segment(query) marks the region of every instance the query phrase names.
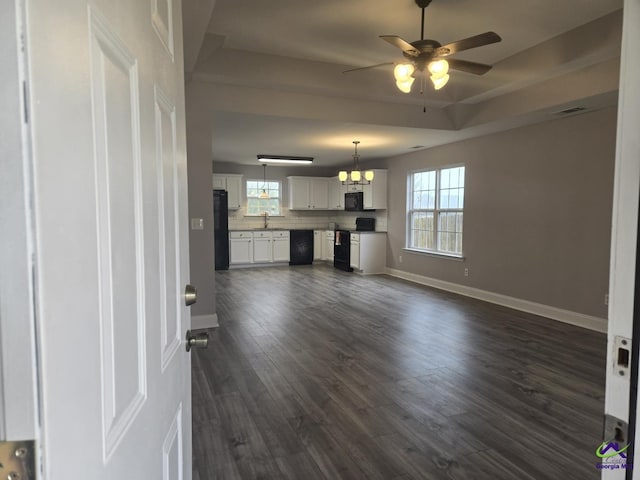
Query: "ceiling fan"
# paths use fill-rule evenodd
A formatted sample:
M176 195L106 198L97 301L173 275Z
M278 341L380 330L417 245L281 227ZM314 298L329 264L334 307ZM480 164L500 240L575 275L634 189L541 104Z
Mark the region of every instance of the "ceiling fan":
M433 0L415 0L416 5L422 10L421 33L421 39L412 42L408 42L397 35L380 35L382 39L402 50L404 57L408 59L410 63L397 64L394 71L397 86L403 93L409 93L415 79L414 74L418 72L424 72L425 68L429 71L435 90L442 88L449 80L448 72L449 68L477 75L482 75L488 72L493 66L459 59L444 58L464 50L480 47L501 41L501 36L491 31L444 45L435 40L424 38L424 19L425 9ZM348 70L343 73L395 64L393 61L380 64Z

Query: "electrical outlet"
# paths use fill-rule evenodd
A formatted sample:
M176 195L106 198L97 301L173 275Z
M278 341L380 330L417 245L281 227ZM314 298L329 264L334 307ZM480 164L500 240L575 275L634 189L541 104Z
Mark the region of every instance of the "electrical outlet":
M402 263L403 262L403 258L402 255L399 255L399 263Z
M608 293L604 295L604 305L608 305L609 301L609 295Z
M467 277L469 276L469 268L466 267L464 270L464 276Z

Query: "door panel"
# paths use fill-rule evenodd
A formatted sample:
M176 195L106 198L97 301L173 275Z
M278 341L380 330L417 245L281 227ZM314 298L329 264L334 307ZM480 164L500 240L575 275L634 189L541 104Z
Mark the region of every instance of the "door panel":
M191 319L182 294L188 281L187 201L181 15L180 1L166 0L131 1L125 0L31 0L27 6L30 110L35 192L35 227L37 239L37 298L43 431L43 472L46 479L89 478L96 480L116 478L191 479L191 435L190 358L183 345Z
M100 322L101 328L101 353L103 424L103 455L107 460L139 411L146 396L146 358L143 239L141 213L142 195L140 155L139 110L137 63L127 48L108 27L105 20L94 12L90 19L93 110L97 220Z

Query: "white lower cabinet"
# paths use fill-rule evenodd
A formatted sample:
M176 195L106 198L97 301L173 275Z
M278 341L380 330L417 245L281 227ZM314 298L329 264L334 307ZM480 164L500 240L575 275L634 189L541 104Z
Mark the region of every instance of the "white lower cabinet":
M273 261L272 236L271 232L263 231L265 232L253 232L253 263L269 263Z
M290 259L290 240L289 231L273 231L273 262L288 262Z
M334 258L335 231L331 230L327 230L325 233L325 241L324 258L325 260L333 262Z
M360 233L352 233L350 239L350 266L364 274L379 274L384 273L386 262L386 233L382 232L362 232Z
M238 231L229 233L230 251L230 265L253 263L253 234L249 231Z
M314 230L314 242L313 259L314 261L323 259L323 249L324 231L320 230Z
M350 243L350 266L355 269L360 269L360 234L351 234Z
M281 262L289 262L290 236L288 231L279 231L238 231L230 232L230 265L255 264L259 264Z

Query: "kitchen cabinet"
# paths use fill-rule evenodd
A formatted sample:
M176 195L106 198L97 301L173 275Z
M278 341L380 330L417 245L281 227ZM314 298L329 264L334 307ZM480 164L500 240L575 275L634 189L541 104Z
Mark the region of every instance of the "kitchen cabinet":
M234 231L229 233L230 253L230 265L259 264L282 262L288 262L290 249L290 236L289 231L281 230L266 230L262 231Z
M335 231L331 230L327 230L325 233L325 241L324 258L325 260L333 262L334 258Z
M242 175L232 174L213 174L213 189L222 189L227 191L228 209L231 210L239 209L242 204Z
M314 230L314 250L313 259L314 261L319 260L323 260L323 253L324 235L324 231L320 230Z
M272 237L272 233L268 231L264 231L260 232L253 232L253 263L271 263L273 260Z
M344 210L344 198L347 191L347 185L342 183L337 176L329 179L329 210Z
M288 177L289 195L289 208L292 210L329 210L329 179L322 177Z
M360 269L360 234L350 234L350 266L355 269Z
M379 274L384 273L386 262L386 233L382 232L361 232L359 233L351 233L350 238L350 266L361 273L368 274Z
M249 231L237 231L229 233L230 251L230 265L253 263L253 234Z
M288 262L290 258L290 236L289 231L275 231L271 234L273 235L272 249L272 256L273 262Z

